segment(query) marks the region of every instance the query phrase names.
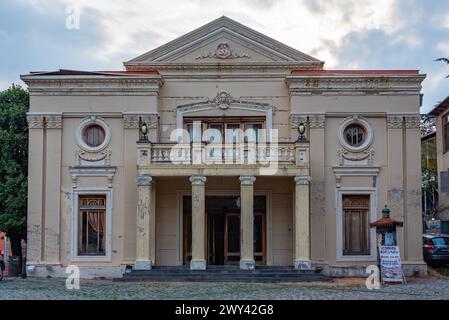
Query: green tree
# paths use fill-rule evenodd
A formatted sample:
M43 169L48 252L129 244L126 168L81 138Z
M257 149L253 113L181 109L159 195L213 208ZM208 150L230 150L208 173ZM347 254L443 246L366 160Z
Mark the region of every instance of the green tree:
M0 93L0 230L6 232L11 241L13 255L20 256L21 247L19 242L22 238L26 239L27 194L28 149L28 129L26 115L29 108L29 95L27 91L18 86L13 85L8 89Z

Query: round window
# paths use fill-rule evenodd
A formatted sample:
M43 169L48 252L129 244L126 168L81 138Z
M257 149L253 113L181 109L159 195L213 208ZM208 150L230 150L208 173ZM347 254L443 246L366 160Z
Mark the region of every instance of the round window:
M366 132L365 128L358 124L352 124L348 126L347 126L344 131L344 136L345 140L350 146L357 147L361 146L364 142L366 138Z
M104 143L105 139L105 130L101 126L96 124L92 124L84 128L83 133L83 141L90 147L94 148L98 147Z
M373 131L371 126L369 122L361 116L355 118L353 117L349 117L342 121L340 125L339 132L339 140L341 145L347 150L353 152L361 152L368 148L372 144L373 140Z
M106 122L102 118L96 117L89 117L83 119L80 124L76 131L76 140L79 147L85 151L90 152L99 152L108 146L111 138L111 134L110 129Z

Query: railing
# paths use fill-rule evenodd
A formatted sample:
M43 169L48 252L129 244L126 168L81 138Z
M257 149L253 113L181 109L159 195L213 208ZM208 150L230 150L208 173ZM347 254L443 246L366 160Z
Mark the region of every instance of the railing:
M308 143L288 143L266 144L245 143L239 144L213 144L197 143L187 144L165 143L141 143L138 147L138 163L140 166L161 164L184 165L229 165L233 164L238 165L267 165L273 162L292 165L305 166L308 164Z

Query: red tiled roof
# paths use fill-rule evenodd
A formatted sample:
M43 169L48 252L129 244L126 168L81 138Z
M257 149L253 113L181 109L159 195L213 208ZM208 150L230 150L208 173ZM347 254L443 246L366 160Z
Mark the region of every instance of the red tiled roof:
M403 222L400 222L393 219L389 217L384 217L372 223L370 223L370 227L372 228L375 227L384 228L396 226L403 226Z
M157 75L160 73L156 71L86 71L72 70L60 69L56 71L34 71L29 73L32 75L42 75L46 76L59 75L63 76L68 75L74 75L72 76L79 75L122 75Z
M418 75L420 70L294 70L290 73L293 75Z

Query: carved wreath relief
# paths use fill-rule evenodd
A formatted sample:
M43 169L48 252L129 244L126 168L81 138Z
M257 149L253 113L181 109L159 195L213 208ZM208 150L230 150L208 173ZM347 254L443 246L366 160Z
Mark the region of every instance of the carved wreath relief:
M230 48L229 44L224 42L219 44L218 45L215 51L213 52L206 53L196 58L197 59L222 59L220 60L232 59L245 58L249 59L250 57L249 55L245 53L241 53L234 51Z

